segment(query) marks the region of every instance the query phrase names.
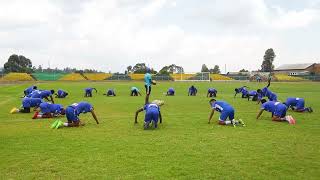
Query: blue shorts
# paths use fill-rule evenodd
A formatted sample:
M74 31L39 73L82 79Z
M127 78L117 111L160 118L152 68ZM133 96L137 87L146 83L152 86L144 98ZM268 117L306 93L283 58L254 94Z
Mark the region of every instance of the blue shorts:
M305 105L305 103L304 99L299 99L296 105L296 109L301 110L303 110Z
M222 112L221 112L220 116L219 121L226 121L229 116L229 120L233 120L234 118L234 109L226 109Z
M75 109L73 107L69 106L66 108L66 117L68 121L72 121L75 122L79 121L78 115L76 113Z
M282 104L278 104L277 106L276 104L275 111L273 114L274 115L281 118L285 117L286 115L287 108L286 105Z
M158 122L159 114L159 110L155 108L154 109L152 108L148 110L145 115L145 120L143 121L150 123L152 121L154 121L156 123Z
M40 104L40 108L42 113L46 114L47 113L51 113L50 109L46 106L44 104Z

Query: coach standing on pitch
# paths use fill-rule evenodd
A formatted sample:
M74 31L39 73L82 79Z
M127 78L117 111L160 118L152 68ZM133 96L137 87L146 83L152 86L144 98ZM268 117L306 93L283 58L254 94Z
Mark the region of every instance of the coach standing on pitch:
M152 78L150 73L151 71L151 69L147 67L146 69L146 73L144 77L145 84L146 94L146 95L150 95L151 91L151 86L153 82L152 83Z

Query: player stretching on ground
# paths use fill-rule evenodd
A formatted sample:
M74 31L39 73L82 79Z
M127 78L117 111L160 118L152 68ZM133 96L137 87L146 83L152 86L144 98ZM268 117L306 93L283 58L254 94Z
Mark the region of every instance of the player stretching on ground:
M252 101L257 101L258 99L258 95L257 91L256 91L252 90L254 91L249 91L246 96L247 96L248 100L249 101L252 96Z
M130 96L136 96L140 95L141 97L141 94L138 88L137 87L133 87L131 88L131 92Z
M197 92L198 92L196 87L193 85L188 89L188 96L196 96Z
M37 90L37 86L31 86L27 88L24 90L24 97L28 96L30 94L34 91Z
M268 85L261 90L262 89L258 89L257 91L258 95L258 105L263 97L268 97L269 101L277 101L277 95L268 89L270 85L271 78L269 78L268 83Z
M166 94L166 96L174 96L175 95L175 91L174 88L169 88Z
M313 112L313 109L310 107L305 108L305 100L302 98L297 98L289 97L291 98L287 98L286 102L284 104L288 107L286 108L291 108L293 111L298 112Z
M145 102L145 103L144 107L141 108L136 111L135 118L135 123L138 123L137 118L138 120L138 114L143 111L145 110L146 111L145 115L144 124L144 128L145 130L149 128L149 124L152 123L152 126L155 128L157 128L158 124L158 119L160 119L160 123L162 123L162 118L160 110L160 106L164 104L162 103L159 104L151 102L150 104L149 99L149 95L146 95Z
M62 105L58 104L53 104L46 102L42 102L44 103L41 103L39 107L40 107L40 112L36 111L32 119L43 118L51 118L56 117L60 115L65 115L65 110Z
M282 102L268 101L268 102L264 99L261 100L262 106L261 104L261 109L256 118L256 119L260 119L259 118L263 112L263 111L267 111L272 113L272 121L283 122L287 122L290 124L294 124L296 123L294 118L291 116L290 115L286 116L287 106L281 103Z
M207 97L216 97L217 94L217 90L214 88L209 88L207 93Z
M37 98L46 99L48 101L52 101L50 102L54 103L53 97L52 95L53 95L55 91L53 90L36 90L34 91L30 94L31 99L32 98ZM50 96L50 100L49 98Z
M90 88L85 88L85 93L84 97L92 97L92 92L94 89L97 94L97 90L98 89L94 88L88 87Z
M75 103L71 105L66 108L66 114L67 122L63 123L62 121L58 120L54 122L51 126L51 128L53 128L57 129L64 126L65 127L76 127L85 125L86 124L81 121L80 122L79 115L82 113L92 112L91 113L97 124L99 124L99 122L94 112L94 109L92 105L86 102L82 102L78 103Z
M56 95L55 98L65 98L68 94L66 91L59 89L55 95Z
M11 115L13 113L30 113L30 108L34 108L34 110L39 107L42 102L45 102L40 98L29 98L27 97L22 100L22 107L21 109L15 108L14 108L10 111Z
M211 99L209 102L210 106L211 106L212 110L210 114L208 123L210 124L210 123L215 111L217 111L221 113L220 115L218 124L223 125L232 125L235 127L236 125L240 125L245 126L244 122L240 119L241 120L235 120L234 117L234 108L230 105L227 103L223 101L216 101L215 99ZM229 120L226 119L229 117Z
M106 93L102 95L111 96L116 96L115 91L112 89L108 89Z
M243 86L239 88L235 88L235 94L234 96L235 98L238 93L242 93L242 98L247 98L248 90L247 91L247 86Z

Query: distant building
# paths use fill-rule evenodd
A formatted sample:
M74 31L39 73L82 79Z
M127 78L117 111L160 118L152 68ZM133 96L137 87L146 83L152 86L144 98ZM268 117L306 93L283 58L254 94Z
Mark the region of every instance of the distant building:
M284 64L274 69L274 73L282 74L295 75L307 75L320 74L320 64L318 63L305 63L301 64Z

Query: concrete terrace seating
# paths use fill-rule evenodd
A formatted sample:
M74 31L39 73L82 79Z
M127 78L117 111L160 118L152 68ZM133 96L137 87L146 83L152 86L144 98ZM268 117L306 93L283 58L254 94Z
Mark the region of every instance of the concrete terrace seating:
M72 74L68 74L59 79L59 80L70 81L79 81L86 80L81 74L77 73L70 73Z
M10 73L4 76L4 77L0 79L2 81L34 81L34 79L29 75L31 74L23 73Z

